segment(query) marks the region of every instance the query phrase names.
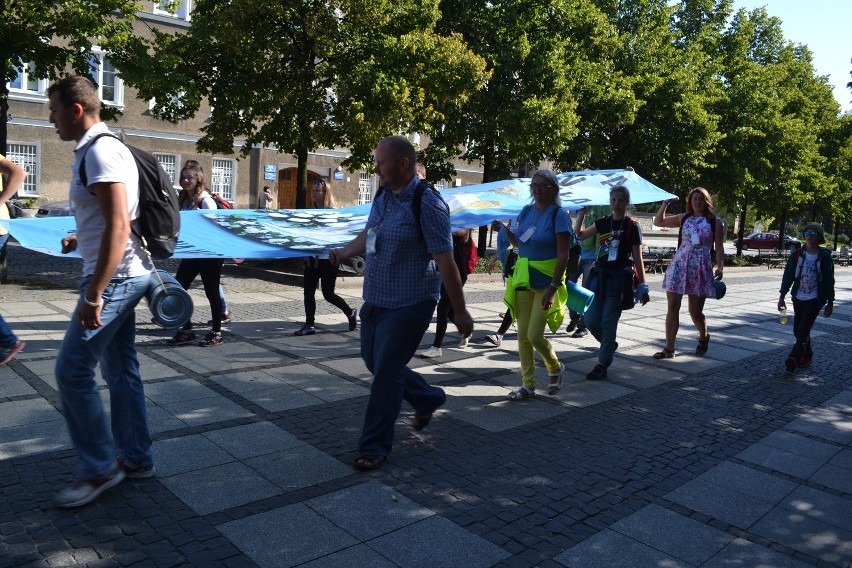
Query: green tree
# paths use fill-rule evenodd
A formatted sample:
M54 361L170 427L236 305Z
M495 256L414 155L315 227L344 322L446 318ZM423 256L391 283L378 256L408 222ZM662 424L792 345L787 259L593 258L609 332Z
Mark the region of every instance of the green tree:
M485 86L446 116L444 122L428 133L432 143L422 152L422 158L432 170L443 167L443 176L453 170L446 162L447 158L460 155L463 160L482 162L484 182L506 179L516 167L529 165L537 166L541 160L552 158L566 150L578 132L578 99L581 94L589 91L588 83L598 76L597 62L606 59L615 49L614 32L604 16L587 0L442 0L438 30L443 34L460 33L472 51L485 59L490 76ZM480 230L479 247L481 254L486 245L487 230Z
M175 121L193 116L206 98L213 109L198 145L200 151L232 152L234 138L244 138L243 155L255 145L272 145L297 157L297 208L306 206L308 153L319 147L348 147L352 153L345 165L358 168L369 161L376 143L384 136L433 128L453 106L461 105L485 78L483 60L470 54L459 36L436 36L433 29L438 16L437 1L345 0L323 3L306 0L199 0L195 5L191 24L186 32L172 35L155 31L151 42L138 37L135 44L118 56L124 80L138 89L141 97L157 99L157 110L164 119Z
M565 150L578 131L578 96L586 87L598 61L614 51L614 34L605 17L588 0L444 0L441 4L442 13L438 29L445 34L460 33L472 51L484 58L491 76L485 85L464 104L456 108L435 131L430 132L431 143L424 153L424 159L430 164L438 164L448 156L457 155L468 161L482 161L484 182L506 179L518 165L534 164Z
M742 235L749 206L759 215L777 216L782 233L790 211L805 206L819 196L831 194L831 187L824 175L825 158L821 152L824 133L828 132L837 116L837 105L824 78L816 76L808 49L785 42L778 18L770 17L763 8L750 12L742 10L735 15L723 41L725 98L718 109L726 137L720 144L715 160L719 167L707 176L714 180L721 197L740 211Z
M131 21L136 17L139 7L136 2L128 0L110 0L95 2L84 0L67 0L60 2L46 2L39 0L0 0L0 148L5 154L7 141L8 95L7 83L16 79L25 66L33 65L31 72L38 78L57 79L67 74L70 68L80 74L87 74L90 70L89 58L94 44L109 50L127 41L131 33Z
M617 31L619 48L614 60L614 78L626 78L610 90L612 97L603 112L593 107L584 112L580 132L570 151L560 158L561 167L622 167L630 165L643 175L674 192L684 194L712 164L710 159L715 146L721 138L714 106L722 95L717 56L721 36L720 31L730 10L730 1L688 0L673 4L665 0L597 0L598 4Z

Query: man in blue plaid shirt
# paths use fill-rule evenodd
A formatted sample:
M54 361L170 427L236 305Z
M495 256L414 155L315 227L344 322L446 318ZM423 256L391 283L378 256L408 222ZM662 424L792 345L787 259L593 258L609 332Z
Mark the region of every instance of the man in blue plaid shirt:
M448 209L438 194L430 189L423 190L419 220L415 218L412 202L419 180L415 174L416 150L405 137L395 136L380 141L374 156L376 174L383 189L375 198L365 229L344 248L331 251L331 264L339 264L349 258L366 252L366 265L363 290L364 303L361 309L361 353L367 367L374 376L359 445L360 455L353 464L357 471L377 470L386 460L392 448L395 424L404 398L414 407L415 415L412 425L416 431L427 427L433 413L447 400L444 390L430 385L407 366L429 326L442 282L452 303L455 324L461 334L468 335L473 331L472 318L466 309L459 272L453 258L453 247Z

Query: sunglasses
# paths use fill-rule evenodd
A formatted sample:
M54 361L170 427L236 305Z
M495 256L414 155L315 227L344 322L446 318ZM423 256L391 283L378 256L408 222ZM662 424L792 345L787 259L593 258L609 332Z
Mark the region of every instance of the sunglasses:
M819 236L819 233L816 231L804 231L802 236L809 237Z
M546 189L547 188L552 188L556 186L549 184L531 183L530 186L533 191Z

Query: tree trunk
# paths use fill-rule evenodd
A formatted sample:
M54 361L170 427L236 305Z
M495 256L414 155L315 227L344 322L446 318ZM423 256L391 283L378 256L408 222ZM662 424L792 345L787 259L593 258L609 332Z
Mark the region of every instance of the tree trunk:
M742 255L742 240L744 236L744 229L746 221L747 208L747 204L745 201L740 213L740 217L739 228L737 236L737 245L736 256L741 257Z
M3 50L0 53L0 153L6 156L7 150L7 140L8 100L9 92L7 86L8 77L6 76L5 69L6 62L9 61L11 54ZM0 18L5 18L6 8L6 0L0 0Z
M308 151L306 147L302 146L296 149L297 167L296 205L297 209L307 208L307 163Z

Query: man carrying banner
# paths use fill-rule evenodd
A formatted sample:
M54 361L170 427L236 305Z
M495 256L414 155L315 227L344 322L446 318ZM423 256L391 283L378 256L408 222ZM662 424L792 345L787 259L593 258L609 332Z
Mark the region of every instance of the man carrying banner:
M470 335L474 324L466 308L459 273L453 258L453 246L448 209L438 193L424 186L418 192L419 178L415 175L416 151L405 137L395 136L381 141L374 154L375 170L382 188L376 195L365 229L344 248L330 251L330 260L334 265L367 251L361 313L361 353L367 367L374 376L359 445L360 455L353 464L358 472L378 469L386 460L392 448L395 424L404 398L414 407L415 415L412 425L416 431L427 427L433 413L447 400L444 390L430 385L407 366L430 323L442 282L453 307L454 322L460 333ZM413 200L422 191L419 219L414 216Z
M48 89L50 118L61 140L76 142L70 194L77 228L76 234L62 239L62 252L78 250L83 260L83 276L80 286L80 295L57 357L55 371L65 419L80 463L76 480L56 495L55 501L58 507L78 507L88 503L127 477L138 478L151 477L154 473L145 399L135 344L135 307L148 289L152 267L138 237L130 230L139 215L139 176L136 162L127 147L112 136L104 136L91 143L93 136L109 130L99 117L101 105L96 87L88 77L76 76L63 79ZM98 363L110 393L111 437L94 374ZM83 184L79 171L84 156L88 186Z

